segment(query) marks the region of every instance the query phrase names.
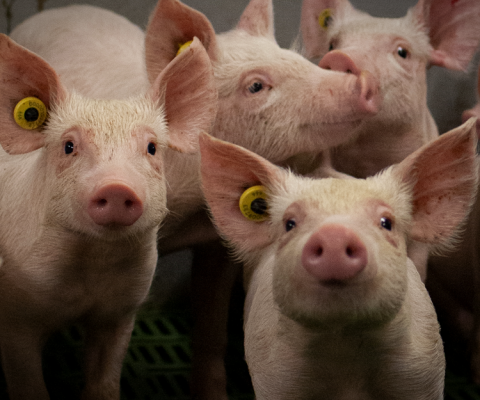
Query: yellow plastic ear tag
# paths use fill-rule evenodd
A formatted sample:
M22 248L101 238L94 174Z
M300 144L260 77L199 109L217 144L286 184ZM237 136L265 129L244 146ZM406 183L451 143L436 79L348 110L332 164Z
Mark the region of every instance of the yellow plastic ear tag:
M25 129L31 130L35 129L39 127L45 122L47 115L47 109L45 105L42 101L37 98L33 97L27 97L18 102L14 109L14 119L19 126Z
M191 40L179 46L179 48L176 55L177 56L183 52L184 50L188 48L193 41Z
M258 222L266 220L268 218L267 207L267 197L265 191L265 187L260 185L256 185L247 189L241 196L239 202L239 206L242 213L247 219Z
M319 25L325 30L327 30L330 23L332 19L332 15L333 15L332 9L328 8L324 10L323 10L321 14L319 15L318 20Z

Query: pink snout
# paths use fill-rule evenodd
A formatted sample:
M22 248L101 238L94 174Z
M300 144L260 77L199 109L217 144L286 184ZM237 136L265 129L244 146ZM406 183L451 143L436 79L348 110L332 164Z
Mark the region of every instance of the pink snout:
M312 275L322 283L337 282L343 282L357 276L366 267L368 259L367 249L364 244L356 234L350 229L342 225L336 224L329 224L322 227L309 238L303 250L301 259L303 267Z
M103 226L129 226L133 224L139 219L143 212L143 206L142 202L133 189L126 185L121 183L112 183L101 187L92 195L88 205L88 214L96 224Z
M334 50L327 53L319 62L319 67L324 69L352 74L358 78L356 85L360 95L359 98L359 106L368 113L377 114L381 100L379 86L378 82L370 72L359 69L353 60L346 54L338 50Z

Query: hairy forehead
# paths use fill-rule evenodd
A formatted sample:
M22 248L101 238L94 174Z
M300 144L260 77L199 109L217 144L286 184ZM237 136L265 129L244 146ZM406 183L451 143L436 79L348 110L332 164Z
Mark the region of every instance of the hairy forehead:
M356 11L354 13L342 16L335 20L329 29L329 36L332 37L341 35L346 36L348 35L349 39L354 38L358 41L363 42L367 46L373 44L371 38L376 37L401 38L415 46L415 52L429 54L431 47L426 28L414 19L412 11L409 11L405 17L401 18L383 18L373 17L365 13Z
M274 189L270 203L272 215L282 215L289 205L296 202L307 204L311 207L321 209L331 214L355 212L355 209L370 201L380 202L391 207L394 212L405 216L409 214L411 209L410 200L410 188L401 186L391 175L391 171L373 178L363 179L336 179L332 178L322 179L312 179L290 176L284 186Z
M157 108L154 103L148 100L144 96L125 100L101 100L84 98L77 94L70 94L66 100L55 106L49 114L48 130L60 134L74 126L82 128L102 137L105 141L118 141L130 137L132 132L141 127L149 127L161 141L167 134L167 124L162 106Z

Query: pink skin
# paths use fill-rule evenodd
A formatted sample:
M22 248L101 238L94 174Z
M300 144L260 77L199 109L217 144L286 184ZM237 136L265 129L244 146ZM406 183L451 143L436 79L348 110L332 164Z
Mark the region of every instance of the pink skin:
M63 86L57 73L45 60L2 34L0 38L0 79L3 83L0 99L0 204L0 232L2 275L0 282L0 356L10 399L50 399L42 374L42 347L51 333L77 321L85 327L84 386L81 399L119 399L121 367L132 331L136 312L147 296L157 263L157 232L167 212L167 197L164 173L164 154L166 146L191 153L198 147L198 132L208 129L215 115L216 97L211 66L204 48L197 40L161 72L147 93L124 100L96 100L70 92ZM48 125L26 131L12 119L14 104L28 96L34 96L43 101L49 112Z
M356 177L371 176L387 166L398 162L424 144L438 136L438 130L427 107L426 70L432 65L458 70L466 70L480 42L480 3L475 0L452 1L448 0L420 0L403 18L376 18L354 8L348 0L303 0L301 26L302 36L308 58L320 60L320 67L336 71L344 71L352 68L352 62L357 68L369 71L378 79L383 100L378 114L364 123L357 138L333 151L332 162L335 169ZM331 18L326 29L320 26L318 18L325 9L331 9Z
M476 136L474 121L470 121L419 149L399 164L370 179L307 179L285 171L246 149L202 135L200 139L204 193L217 227L239 259L245 263L246 302L244 312L245 354L257 400L356 399L443 400L445 362L439 328L433 305L413 263L407 256L407 245L412 239L439 250L448 247L468 212L478 184L476 169ZM269 215L266 221L259 222L246 219L239 210L238 201L245 187L262 184L268 195Z
M365 245L359 238L355 232L339 224L328 224L323 226L312 235L308 240L303 250L301 259L303 267L311 274L322 283L329 284L331 283L338 284L345 282L357 276L366 267L368 260L368 255Z
M92 195L88 204L88 213L92 219L96 224L109 227L122 226L128 226L132 225L139 219L143 212L143 202L132 188L122 183L111 182L109 183L104 183L97 188Z

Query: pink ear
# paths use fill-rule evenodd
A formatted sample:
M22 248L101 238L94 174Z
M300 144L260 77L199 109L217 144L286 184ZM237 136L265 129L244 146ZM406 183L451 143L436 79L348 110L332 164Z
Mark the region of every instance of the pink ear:
M281 181L283 175L282 170L261 157L239 146L216 139L201 133L200 138L201 164L201 172L204 194L209 206L216 225L222 235L242 251L249 251L262 248L270 244L272 240L269 236L268 221L257 222L246 219L242 214L239 207L239 198L246 189L255 185L264 185L268 188L275 182Z
M476 155L476 147L477 141L475 125L475 119L473 118L459 127L443 135L416 151L399 164L395 172L405 184L413 186L413 224L411 233L412 239L439 247L448 245L452 237L468 214L476 193L478 182L478 165Z
M210 131L216 115L217 105L217 90L209 57L198 39L194 38L192 44L182 52L163 70L154 83L148 95L156 102L160 104L164 102L169 131L169 146L176 150L188 153L198 152L198 136L201 131Z
M322 57L327 53L329 48L328 35L328 30L320 26L319 22L319 18L328 8L331 12L331 16L329 22L330 26L337 19L343 17L346 13L355 10L348 0L304 0L302 5L300 30L301 29L302 38L306 53L306 57L310 59Z
M274 30L273 7L272 0L250 0L250 2L244 11L236 28L247 31L250 35L257 36L263 36L275 41Z
M150 82L154 82L160 72L167 66L170 61L174 59L180 46L196 37L199 38L212 60L216 60L218 51L214 29L208 19L201 13L187 6L176 0L160 0L150 17L149 23L147 27L145 41L145 50L147 70Z
M419 0L419 3L415 6L414 11L417 18L428 28L431 43L434 49L431 55L430 64L436 65L456 70L465 70L470 62L480 42L480 2L477 0Z
M40 99L49 110L53 102L61 101L65 98L66 93L62 86L56 73L44 60L17 44L5 35L0 34L0 80L2 84L0 98L0 144L9 154L23 154L42 147L44 143L44 136L39 129L33 130L27 130L19 126L14 120L13 113L16 104L21 100L30 96Z

